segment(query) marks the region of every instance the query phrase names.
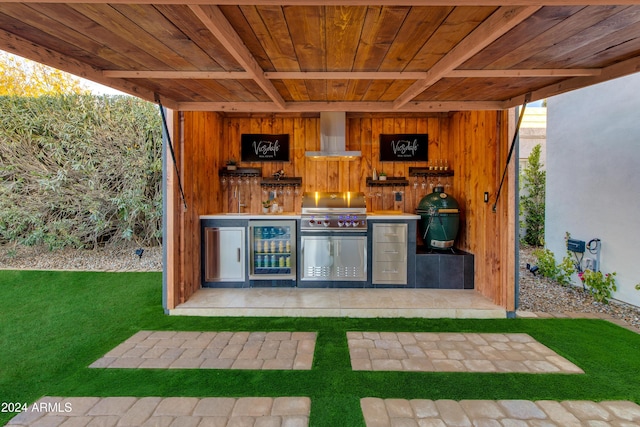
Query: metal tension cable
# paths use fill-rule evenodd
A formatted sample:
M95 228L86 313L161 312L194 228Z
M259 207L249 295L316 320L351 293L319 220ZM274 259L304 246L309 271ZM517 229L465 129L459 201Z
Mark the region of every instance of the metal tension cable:
M508 155L502 177L493 207L493 212L496 212L497 205L503 185L504 181L507 171L510 160L512 156L519 133L520 128L523 118L527 103L531 100L531 94L530 92L525 95L524 102L522 106L517 124Z
M187 210L187 205L185 196L181 182L180 175L176 160L175 154L171 140L171 138L166 119L163 106L159 96L156 92L155 96L155 100L158 104L162 119L164 128L168 143L169 148L175 169L177 180L178 185L181 195L185 210Z

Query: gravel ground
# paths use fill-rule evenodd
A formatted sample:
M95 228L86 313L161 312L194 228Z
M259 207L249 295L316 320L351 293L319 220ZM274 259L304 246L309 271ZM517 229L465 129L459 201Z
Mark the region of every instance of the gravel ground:
M640 329L640 308L613 300L608 304L603 304L595 301L588 292L584 292L581 287L574 286L570 287L561 286L554 281L539 275L535 276L526 269L526 264L535 265L537 261L531 248L523 247L520 252L520 262L519 269L520 303L519 310L523 311L557 313L571 312L586 313L597 313L606 314L616 319L622 320L626 323Z
M139 247L131 246L125 246L102 248L95 250L86 250L68 249L51 250L42 246L31 247L8 245L2 245L0 249L0 269L64 270L103 271L162 271L162 247L146 247L140 258L135 252Z
M111 247L94 250L79 250L67 249L51 251L44 247L30 247L6 245L0 247L0 269L74 270L109 271L162 271L162 247L145 248L141 258L134 253L138 248L134 246ZM556 313L573 312L607 314L628 324L640 329L640 308L615 301L605 304L595 302L589 293L583 292L580 287L564 287L544 277L532 275L526 268L527 262L534 266L536 262L531 249L524 247L520 253L520 311Z

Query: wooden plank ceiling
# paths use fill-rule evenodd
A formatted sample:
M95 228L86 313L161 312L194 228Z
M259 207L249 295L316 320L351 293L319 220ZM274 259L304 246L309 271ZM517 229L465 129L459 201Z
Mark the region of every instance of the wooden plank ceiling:
M152 101L157 97L173 109L248 112L316 112L320 111L399 112L505 109L522 103L527 93L534 100L640 71L640 6L631 1L597 2L584 6L573 0L483 0L380 0L372 2L361 0L281 0L225 1L117 0L109 2L90 0L0 2L0 48Z

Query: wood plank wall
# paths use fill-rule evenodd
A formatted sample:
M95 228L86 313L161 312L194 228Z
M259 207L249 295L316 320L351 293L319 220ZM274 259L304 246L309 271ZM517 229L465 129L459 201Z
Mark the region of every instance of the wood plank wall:
M506 180L495 213L493 210L509 147L507 112L485 111L459 112L452 115L450 126L450 142L448 146L449 156L455 166L454 189L453 194L461 205L461 222L462 226L457 242L457 246L475 255L475 287L482 294L509 311L514 311L514 281L513 270L515 263L513 244L515 237L515 228L512 223L514 216L514 193L512 192L513 170ZM484 202L484 192L489 194L489 203Z
M172 260L172 265L168 269L167 295L166 308L171 309L185 301L200 287L201 272L200 255L201 246L199 216L205 213L220 211L222 201L217 173L219 166L218 146L222 144L221 132L222 122L220 115L214 112L197 113L189 112L173 113L174 122L179 123L174 128L172 140L185 197L186 209L180 194L171 159L167 159L168 191L169 198L168 205L170 219L167 234L174 240L168 247L171 251L167 257Z
M288 133L291 137L290 162L241 163L241 167L261 167L265 178L282 169L289 176L302 177L302 187L298 194L278 194L277 199L285 211L300 212L302 191L363 191L368 195L368 210L400 210L413 213L420 199L430 191L429 186L423 187L421 181L415 189L412 181L409 187L392 187L366 188L366 178L372 176L373 169L386 172L389 176L408 177L408 167L427 166L427 162L380 162L378 139L380 133L429 133L429 155L435 159L445 159L447 155L443 142L448 140L449 115L438 115L415 117L382 118L369 115L348 115L347 126L347 150L362 150L362 157L354 160L318 160L305 157L305 151L316 151L320 149L320 131L319 116L310 117L228 117L224 119L223 140L228 142L220 146L220 156L223 165L228 158L238 160L240 156L240 136L244 133ZM247 211L258 214L261 210L261 201L267 199L267 195L254 180L244 181L240 185L243 203L245 195L249 195ZM232 187L228 180L223 189L223 212L237 212L237 183L235 179ZM395 202L394 191L402 191L402 201Z
M301 177L303 185L296 196L293 187L288 195L286 188L276 197L286 212L300 212L302 191L365 191L369 210L400 210L413 213L420 199L431 191L432 181L418 181L415 188L413 178L409 178L409 186L393 188L366 188L366 177L371 176L374 168L395 177L408 177L408 167L426 167L428 162L380 162L378 140L381 133L429 133L429 159L446 159L456 175L450 180L439 180L462 205L461 228L457 246L474 254L476 261L475 283L478 291L502 306L512 306L513 286L505 269L510 264L506 241L514 235L508 230L509 204L506 190L495 214L492 208L508 147L507 134L507 116L505 112L481 111L442 114L381 117L369 114L347 114L347 150L362 150L362 157L355 160L316 160L305 157L305 151L320 149L320 132L319 115L297 116L260 115L224 117L217 113L181 112L182 121L179 127L181 169L188 207L176 220L180 226L173 231L181 240L175 262L180 283L173 283L174 305L186 300L200 285L200 252L199 215L237 211L238 193L248 212L261 213L261 202L268 196L254 179L222 183L217 171L230 159L240 160L240 136L244 133L290 134L290 162L241 163L239 167L261 167L264 178L281 169L289 176ZM402 191L402 201L395 201L394 191ZM484 191L490 194L490 203L483 203Z

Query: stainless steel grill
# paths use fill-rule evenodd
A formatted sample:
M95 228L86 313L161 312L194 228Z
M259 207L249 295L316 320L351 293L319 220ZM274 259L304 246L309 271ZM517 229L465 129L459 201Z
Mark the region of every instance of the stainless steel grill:
M303 195L301 217L301 230L309 231L313 230L318 231L330 231L334 230L347 231L359 231L366 230L367 226L366 219L366 202L364 193L358 192L305 192Z
M303 195L301 222L301 280L328 281L356 281L361 282L367 280L367 237L366 204L364 193L358 192L308 192Z

